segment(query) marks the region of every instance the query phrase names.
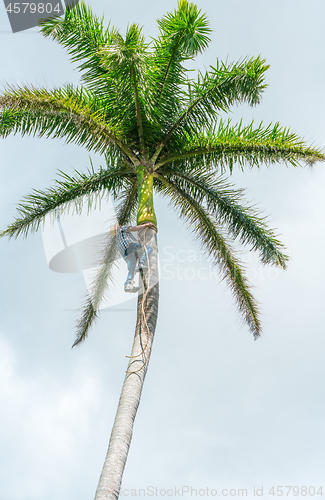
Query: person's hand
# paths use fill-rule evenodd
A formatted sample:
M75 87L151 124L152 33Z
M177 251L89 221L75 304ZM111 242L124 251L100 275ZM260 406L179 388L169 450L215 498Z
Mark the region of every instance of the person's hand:
M155 225L153 223L149 222L145 222L138 226L136 226L138 231L143 231L143 230L148 228L148 229L150 228L155 230L156 232L157 230L157 229Z

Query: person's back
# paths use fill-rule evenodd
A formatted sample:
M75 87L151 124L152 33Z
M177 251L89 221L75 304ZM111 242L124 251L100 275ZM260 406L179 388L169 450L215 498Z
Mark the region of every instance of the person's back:
M131 243L139 245L139 242L137 237L137 233L128 231L131 226L123 225L125 226L120 226L118 231L116 240L117 246L119 251L123 257L125 256L128 248Z

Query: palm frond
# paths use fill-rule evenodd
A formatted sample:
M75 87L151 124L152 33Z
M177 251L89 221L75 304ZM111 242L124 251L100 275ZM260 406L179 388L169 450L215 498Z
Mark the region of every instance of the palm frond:
M158 39L165 50L169 50L167 58L169 68L172 63L173 57L178 53L182 60L190 59L202 52L206 49L210 41L209 35L211 34L212 30L206 14L201 14L201 10L193 3L188 2L188 0L178 0L178 7L172 12L167 13L162 19L158 20L158 24L160 35Z
M180 216L191 229L207 254L219 268L224 279L227 283L234 295L237 302L238 307L255 338L260 337L261 327L258 315L258 307L252 294L242 266L231 247L207 211L184 190L175 183L164 176L160 174L156 174L157 181L156 186L157 191L171 200L174 208L178 209Z
M0 135L5 137L10 133L32 134L40 136L65 138L66 142L73 142L79 145L85 145L87 149L103 153L109 147L117 148L134 161L137 161L136 157L123 142L117 129L106 121L105 110L102 110L99 103L92 99L91 95L82 89L77 89L72 86L67 87L50 91L43 89L36 89L32 87L13 88L6 90L4 94L0 96L0 107L3 111L0 115Z
M116 196L121 190L132 184L135 177L134 171L128 166L124 166L119 165L118 167L110 167L106 169L101 169L97 172L91 171L86 174L75 171L75 176L70 176L60 171L60 177L55 183L54 187L45 191L35 190L24 198L17 208L18 216L13 223L9 225L6 229L0 232L0 237L6 236L16 238L21 235L26 236L30 233L37 231L41 223L50 212L54 213L54 209L59 209L59 213L67 212L72 208L78 212L82 207L84 198L87 197L89 201L93 198L99 199L108 193Z
M228 65L218 61L216 67L211 67L213 71L207 72L204 76L200 73L196 82L188 80L188 88L185 94L185 103L179 116L157 149L156 157L173 136L175 142L184 144L184 134L192 135L196 135L204 128L211 127L211 123L215 123L218 115L221 111L229 111L230 106L237 103L248 102L251 106L257 104L260 100L261 94L266 86L264 82L264 74L269 66L265 64L265 61L259 57Z
M230 121L226 122L220 121L218 127L196 134L184 135L183 140L184 147L180 148L178 152L166 154L161 157L156 167L158 169L162 166L168 164L178 166L178 168L193 169L218 170L223 174L227 168L231 172L236 161L242 169L247 165L259 167L264 164L269 165L283 161L294 166L299 166L301 162L312 164L318 161L325 161L323 150L308 145L297 135L287 128L281 127L279 123L271 124L265 127L262 122L254 129L254 122L244 127L241 122L233 126Z
M155 102L157 106L157 111L161 117L167 118L174 114L178 107L180 97L182 93L182 82L184 81L186 72L182 62L195 56L200 53L207 47L210 40L209 35L212 31L209 27L209 22L205 14L201 14L201 12L196 5L185 0L179 0L177 9L172 12L166 14L158 23L160 33L158 38L154 40L154 49L151 62L151 77L154 83L155 93Z
M82 62L78 67L82 74L82 80L87 86L91 90L100 98L104 98L107 93L107 81L108 77L107 72L101 63L99 52L101 48L110 46L112 39L116 32L115 28L109 26L104 29L104 19L94 15L90 7L86 6L84 2L79 2L74 8L67 8L64 17L49 18L41 22L40 29L42 35L56 41L66 48L71 56L73 62Z
M112 43L108 46L101 49L99 53L101 65L105 68L109 76L108 85L108 93L105 99L110 106L120 122L125 134L129 137L137 129L138 137L141 150L143 147L143 121L148 115L147 108L150 107L150 89L144 78L148 58L146 53L148 46L145 42L142 34L142 30L138 25L134 24L128 27L126 34L125 39L117 32L112 38Z
M258 252L262 263L276 265L285 269L289 257L284 253L285 247L277 238L273 230L268 228L266 217L261 217L260 213L254 208L246 205L243 195L244 189L234 189L234 186L221 178L217 178L213 173L205 174L199 171L187 173L183 171L179 171L175 168L163 169L162 174L185 192L200 205L204 207L210 215L212 215L219 225L225 226L232 236L239 239L242 244L251 246L251 250Z
M142 75L144 71L145 61L145 54L147 47L141 34L141 29L136 24L129 27L126 34L125 41L115 28L105 30L103 26L103 19L98 19L84 3L79 3L74 9L66 11L65 17L61 19L57 18L48 20L42 23L41 30L44 35L56 40L66 48L75 62L82 61L78 68L82 73L82 81L86 86L104 105L106 116L112 126L117 127L130 137L136 128L137 121L135 111L135 100L134 83L136 79L141 88L145 87ZM143 91L141 96L146 103L146 92Z
M88 334L90 329L97 317L97 313L101 302L107 292L109 283L112 279L112 270L117 254L116 238L108 238L107 245L103 252L102 261L92 286L92 290L84 305L81 317L77 324L77 333L75 341L72 347L76 346L85 340ZM128 190L123 192L120 197L120 204L117 213L118 224L123 225L128 223L134 217L137 197L137 182L135 180Z

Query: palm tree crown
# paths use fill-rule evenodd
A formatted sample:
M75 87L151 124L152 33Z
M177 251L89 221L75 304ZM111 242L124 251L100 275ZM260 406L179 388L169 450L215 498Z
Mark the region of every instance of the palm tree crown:
M282 245L255 210L243 204L243 194L221 179L221 173L232 171L234 163L255 165L270 164L281 160L296 166L301 162L310 163L324 159L322 152L314 147L308 147L298 136L277 124L266 127L231 123L220 118L220 113L229 111L231 105L241 103L258 104L265 86L264 75L268 67L260 57L228 64L219 61L207 71L190 78L184 64L208 47L210 30L207 17L193 4L179 0L178 8L158 21L159 36L150 43L146 43L139 25L131 24L124 39L114 26L106 28L84 3L66 11L65 17L46 20L41 27L42 34L55 40L65 47L82 74L82 84L79 88L70 85L52 90L31 87L8 88L0 98L1 114L0 132L2 136L17 132L49 137L59 137L105 155L107 165L97 172L93 170L70 177L63 173L54 187L44 192L35 191L18 206L19 217L0 234L11 237L37 230L44 217L55 209L63 210L72 203L76 204L84 196L101 196L106 192L120 198L119 224L130 222L137 206L137 222L150 221L157 225L152 196L153 191L169 198L181 217L188 223L208 254L219 265L223 275L231 287L241 310L255 337L261 333L256 306L240 263L227 239L236 238L259 253L262 262L285 268L287 259ZM109 245L101 276L97 283L97 299L89 301L79 324L77 343L85 337L92 322L107 282L109 264L117 251Z

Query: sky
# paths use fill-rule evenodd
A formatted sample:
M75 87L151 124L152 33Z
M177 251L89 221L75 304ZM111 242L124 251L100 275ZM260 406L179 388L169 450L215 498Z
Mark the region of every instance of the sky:
M161 276L160 308L154 345L122 485L123 493L165 496L168 489L175 497L205 497L215 489L218 496L240 496L237 489L247 489L247 498L275 498L269 493L272 487L288 486L283 493L304 495L306 485L309 496L320 497L320 486L325 494L324 469L325 408L324 263L324 199L325 173L323 164L297 169L280 164L268 168L235 170L230 181L246 190L246 199L263 210L292 257L286 271L260 266L254 254L242 254L260 307L263 327L262 337L255 342L236 309L231 293L206 261L190 233L163 199L154 199L158 221ZM82 274L57 274L48 268L41 232L26 239L0 240L0 500L87 500L94 496L105 454L132 343L136 315L134 301L130 311L103 310L86 343L72 351L76 321L87 292ZM266 78L268 86L259 107L234 107L231 119L269 123L279 121L310 143L325 147L325 110L324 1L267 0L201 0L198 5L209 17L213 31L210 47L192 65L202 71L218 59L232 61L261 54L270 65ZM89 154L82 148L56 140L16 136L1 139L0 228L5 228L14 218L17 202L34 188L43 189L53 184L59 168L68 173L89 168ZM79 76L62 47L38 34L36 28L12 35L4 6L0 6L0 84L44 86L48 88L79 82ZM177 5L175 1L158 2L122 0L118 2L91 1L92 10L125 32L128 23L136 22L144 26L144 34L148 38L157 34L156 20ZM104 163L98 155L90 155L96 167Z

